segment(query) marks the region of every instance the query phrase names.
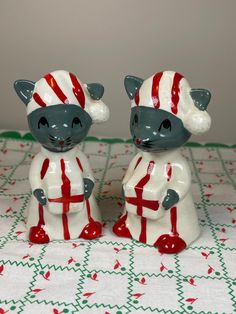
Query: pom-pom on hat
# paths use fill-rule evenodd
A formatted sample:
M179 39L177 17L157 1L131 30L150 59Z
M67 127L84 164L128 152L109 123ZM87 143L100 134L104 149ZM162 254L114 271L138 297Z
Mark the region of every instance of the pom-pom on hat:
M182 75L177 72L169 71L163 71L155 74L145 80L132 76L126 76L125 83L126 92L131 100L131 107L142 106L164 110L171 113L177 117L182 121L185 128L191 133L197 135L205 132L209 130L211 123L211 119L206 110L210 100L211 96L210 92L204 89L191 89L187 80Z
M94 124L95 123L99 123L108 120L109 116L109 108L102 102L101 98L104 92L104 87L100 84L96 83L88 84L84 84L72 73L62 70L58 70L48 74L35 83L30 81L22 80L16 81L14 86L18 95L27 106L27 113L28 115L36 109L60 104L69 105L78 105L89 114Z

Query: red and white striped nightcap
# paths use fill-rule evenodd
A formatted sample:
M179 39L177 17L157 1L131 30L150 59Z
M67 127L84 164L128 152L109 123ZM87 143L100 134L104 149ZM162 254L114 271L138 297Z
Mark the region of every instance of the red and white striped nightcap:
M191 133L196 135L208 131L211 124L211 119L206 110L200 110L196 107L190 94L191 88L187 80L179 73L172 71L163 71L165 72L160 72L153 75L149 78L143 81L142 85L135 95L135 96L131 101L131 107L140 106L144 106L164 110L173 114L182 120L185 128Z
M100 100L96 100L92 99L87 89L87 85L82 83L75 75L69 72L61 70L57 70L46 75L38 81L35 84L31 100L30 101L27 106L27 114L29 114L33 111L39 108L51 106L61 104L69 105L71 104L80 106L83 109L90 115L94 123L105 122L109 117L109 110L107 106Z

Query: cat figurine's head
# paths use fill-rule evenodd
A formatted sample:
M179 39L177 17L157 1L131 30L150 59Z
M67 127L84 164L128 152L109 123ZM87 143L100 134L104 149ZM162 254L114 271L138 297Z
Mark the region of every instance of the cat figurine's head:
M27 80L18 80L14 82L14 87L21 100L26 104L27 108L28 123L32 134L42 145L46 149L53 152L67 152L84 139L93 123L99 123L105 121L109 118L109 108L101 101L104 91L104 87L99 83L84 84L72 73L60 70L49 73L35 83Z
M211 123L211 119L206 110L211 97L210 91L203 89L191 89L186 79L181 74L171 71L165 71L154 74L146 80L133 76L126 76L124 82L126 91L131 101L131 106L130 129L133 140L136 146L143 151L154 152L159 152L180 147L187 141L192 134L196 135L206 132L210 127Z

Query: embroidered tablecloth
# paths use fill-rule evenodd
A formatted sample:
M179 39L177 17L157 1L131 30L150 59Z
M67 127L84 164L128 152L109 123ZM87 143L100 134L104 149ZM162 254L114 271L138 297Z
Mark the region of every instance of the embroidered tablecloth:
M46 245L33 245L26 240L25 222L26 210L30 195L30 187L28 181L28 170L32 159L39 149L39 145L28 134L22 135L17 132L4 132L0 136L0 313L40 313L44 314L81 313L117 314L136 313L236 313L236 150L236 146L189 143L181 151L188 161L192 172L192 189L202 231L200 238L187 249L178 255L161 255L155 248L130 240L115 237L111 230L114 221L122 211L123 203L121 196L121 180L131 159L136 153L136 149L132 142L119 139L104 139L88 138L80 146L88 157L93 168L96 181L96 196L101 209L104 221L103 237L92 241L79 240L63 241L54 241Z

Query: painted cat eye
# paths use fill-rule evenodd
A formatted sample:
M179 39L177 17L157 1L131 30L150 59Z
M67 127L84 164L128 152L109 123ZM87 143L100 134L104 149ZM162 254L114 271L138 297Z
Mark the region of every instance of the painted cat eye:
M82 125L81 120L77 117L75 117L72 122L72 129L74 125L78 125L79 124L82 128Z
M168 128L171 132L171 123L169 119L165 119L164 122L163 120L158 130L160 132L162 128L166 129L167 130Z
M43 126L44 127L45 126L49 127L49 124L46 118L45 117L41 117L38 123L38 127L39 129Z
M138 122L138 116L139 115L135 114L133 120L133 124L137 124Z

